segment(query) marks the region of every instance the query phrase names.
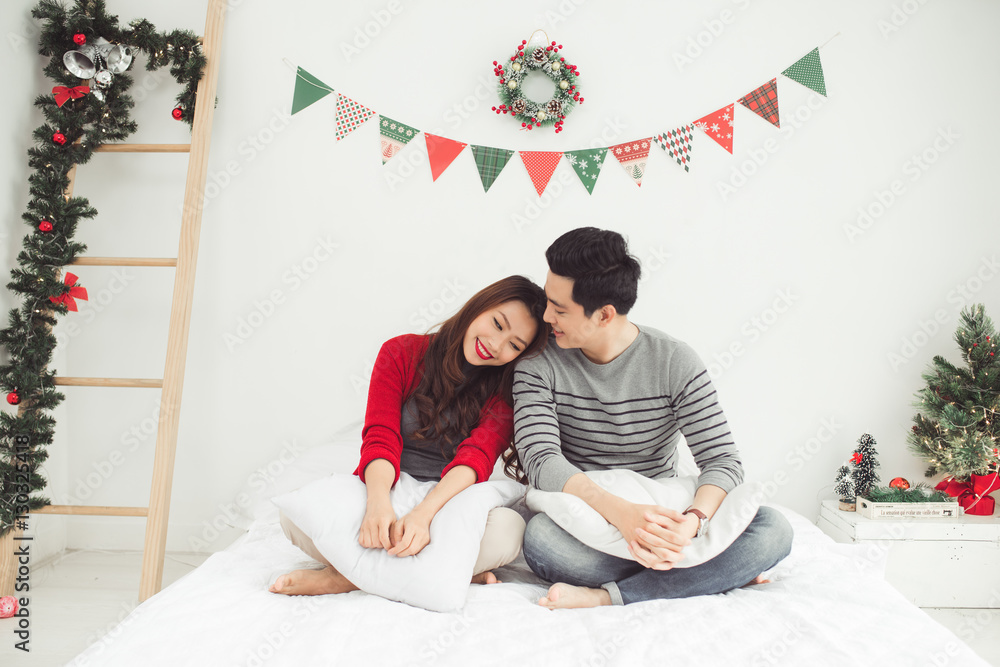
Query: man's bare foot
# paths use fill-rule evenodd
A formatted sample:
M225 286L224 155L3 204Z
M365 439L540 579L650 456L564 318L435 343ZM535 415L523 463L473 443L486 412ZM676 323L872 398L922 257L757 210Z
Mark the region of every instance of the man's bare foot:
M595 589L575 586L564 583L555 583L550 588L546 596L539 599L538 604L550 609L587 608L612 604L611 597L607 590L601 588Z
M502 583L500 580L498 580L492 571L487 571L473 576L471 580L471 584L480 584L484 585Z
M356 586L348 580L332 566L328 566L321 570L296 570L278 577L269 589L270 592L288 595L318 595L343 593L358 590Z
M751 581L744 585L744 587L749 586L764 584L771 583L771 580L764 578L763 574L756 577Z

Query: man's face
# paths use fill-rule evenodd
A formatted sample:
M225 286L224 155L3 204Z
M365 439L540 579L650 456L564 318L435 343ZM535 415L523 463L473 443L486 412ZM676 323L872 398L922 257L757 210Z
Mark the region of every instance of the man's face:
M563 349L584 348L598 330L601 314L601 310L595 310L588 319L582 306L572 300L573 280L553 273L549 270L544 288L547 298L547 305L543 319L552 325L557 345Z

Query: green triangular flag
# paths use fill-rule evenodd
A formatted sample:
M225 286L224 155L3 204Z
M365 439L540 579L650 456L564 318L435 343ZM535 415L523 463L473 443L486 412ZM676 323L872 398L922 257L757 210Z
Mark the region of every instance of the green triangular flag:
M783 75L826 97L825 82L818 49L817 47L781 73Z
M405 147L420 131L417 129L380 114L379 124L381 151L383 165Z
M565 159L570 163L588 192L592 193L607 153L608 147L588 149L573 151L564 152Z
M293 115L333 92L333 89L300 67L297 68L296 77L291 113Z
M472 145L471 148L485 192L487 192L509 160L513 154L513 150L483 146Z

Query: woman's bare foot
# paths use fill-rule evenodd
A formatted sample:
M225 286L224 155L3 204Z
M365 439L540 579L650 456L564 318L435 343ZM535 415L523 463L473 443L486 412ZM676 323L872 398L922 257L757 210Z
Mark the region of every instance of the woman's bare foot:
M503 583L497 579L493 572L487 571L473 576L471 580L471 584L480 584L485 585L490 584Z
M744 587L749 586L764 584L771 583L771 580L764 578L763 574L756 577L751 581L744 585Z
M556 583L551 586L546 596L539 599L538 604L550 609L587 608L591 607L611 605L612 601L608 591L602 588L595 589L575 586L564 583Z
M269 589L270 592L288 595L318 595L343 593L358 590L356 586L348 580L332 566L328 566L321 570L296 570L278 577Z

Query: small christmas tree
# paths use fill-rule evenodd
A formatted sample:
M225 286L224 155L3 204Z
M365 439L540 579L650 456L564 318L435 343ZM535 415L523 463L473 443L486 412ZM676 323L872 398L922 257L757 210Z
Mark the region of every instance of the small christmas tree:
M833 493L836 493L841 501L848 504L856 502L856 495L853 481L850 475L850 468L846 465L842 465L838 471Z
M967 367L958 368L940 356L935 356L930 367L922 376L928 385L917 393L919 411L914 417L912 431L907 438L910 450L928 462L927 478L942 473L960 482L967 482L972 475L987 475L997 471L1000 460L1000 428L996 422L1000 405L1000 363L996 354L996 333L992 320L987 316L981 303L962 310L960 323L954 337L962 352Z
M876 441L870 434L863 434L858 441L858 445L853 454L851 460L853 464L852 478L855 492L858 496L866 497L868 493L880 480L877 470L879 463L877 459Z

